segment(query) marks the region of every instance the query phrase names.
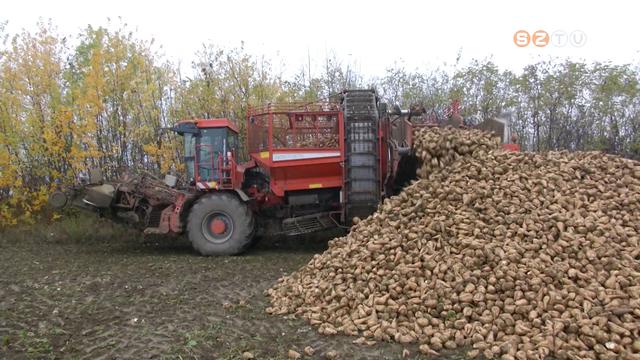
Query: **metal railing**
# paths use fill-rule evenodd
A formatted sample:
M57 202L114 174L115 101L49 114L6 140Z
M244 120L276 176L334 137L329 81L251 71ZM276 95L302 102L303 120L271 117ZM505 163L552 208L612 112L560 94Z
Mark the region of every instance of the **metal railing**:
M311 113L316 112L335 112L340 110L340 104L333 102L326 101L324 102L302 102L280 103L270 103L263 106L253 107L248 107L248 116L260 115L284 113L307 112Z
M201 144L196 146L196 152L194 168L196 182L202 182L215 181L218 188L233 188L235 181L236 172L235 171L237 164L232 153L228 151L225 155L222 151L214 151L211 144ZM205 159L201 158L201 151L202 147L208 149L209 156ZM202 174L201 169L207 169L209 170L208 174Z
M321 104L295 104L269 105L258 110L249 111L247 129L247 142L249 153L256 153L266 151L270 152L275 149L339 149L339 141L340 113L339 109L333 110L327 110L326 106L335 106L331 103Z

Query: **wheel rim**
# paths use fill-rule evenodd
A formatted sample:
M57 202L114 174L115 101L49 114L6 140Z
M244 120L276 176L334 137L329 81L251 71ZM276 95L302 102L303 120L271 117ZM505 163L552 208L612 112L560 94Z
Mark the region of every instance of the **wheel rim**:
M208 241L214 243L223 243L229 239L233 233L234 227L233 222L230 216L224 212L220 211L214 211L205 216L202 222L202 232L207 240Z

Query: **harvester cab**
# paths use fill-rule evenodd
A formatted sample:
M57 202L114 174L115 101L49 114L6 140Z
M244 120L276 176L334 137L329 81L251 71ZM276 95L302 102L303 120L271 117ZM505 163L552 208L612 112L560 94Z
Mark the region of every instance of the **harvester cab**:
M238 184L236 174L236 168L238 156L238 129L235 123L227 119L197 119L193 120L182 121L175 125L171 130L184 137L184 160L186 171L187 183L201 190L208 189L234 189Z

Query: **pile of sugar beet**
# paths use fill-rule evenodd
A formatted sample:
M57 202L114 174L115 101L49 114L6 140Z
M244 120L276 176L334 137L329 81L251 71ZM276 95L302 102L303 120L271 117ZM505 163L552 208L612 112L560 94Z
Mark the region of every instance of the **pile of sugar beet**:
M640 163L596 152L557 152L535 153L502 151L497 139L482 131L447 128L425 128L414 133L416 154L424 161L418 179L397 195L385 200L374 214L356 224L348 235L331 241L328 250L291 275L282 278L267 292L272 304L266 311L273 314L297 314L316 326L321 334L330 335L340 333L359 337L356 343L367 344L383 341L418 344L422 353L436 355L443 349L464 348L470 358L542 359L548 356L561 359L640 359Z

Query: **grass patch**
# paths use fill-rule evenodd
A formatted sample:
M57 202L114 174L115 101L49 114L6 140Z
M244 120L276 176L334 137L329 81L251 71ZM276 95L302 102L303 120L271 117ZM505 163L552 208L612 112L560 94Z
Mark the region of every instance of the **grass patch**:
M0 343L3 349L7 349L11 342L11 341L9 336L7 335L0 337Z
M34 242L32 241L60 244L68 244L102 242L117 239L141 238L142 234L134 229L129 228L100 217L94 214L82 212L70 212L61 218L48 224L20 225L0 230L0 242L9 245L21 242Z
M33 332L22 331L18 342L19 343L15 344L24 349L26 353L29 358L38 359L51 359L55 358L53 352L53 348L51 344L47 338L36 336Z

